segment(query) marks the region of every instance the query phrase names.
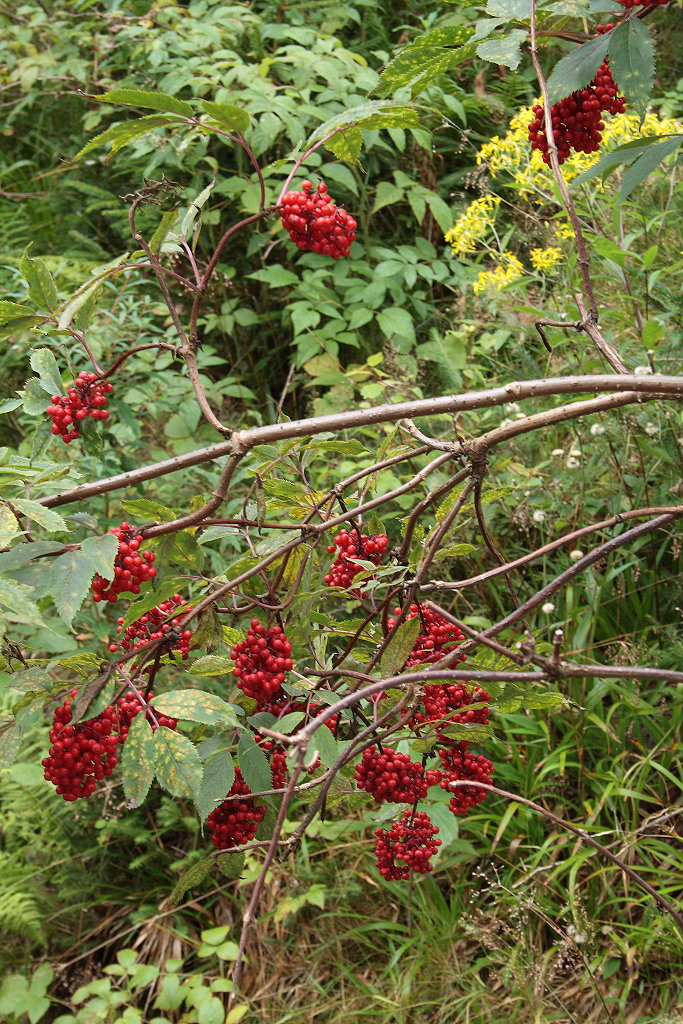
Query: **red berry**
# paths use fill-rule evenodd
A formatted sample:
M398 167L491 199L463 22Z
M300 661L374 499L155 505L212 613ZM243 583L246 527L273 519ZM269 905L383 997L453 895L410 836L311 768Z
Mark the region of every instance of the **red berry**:
M408 808L403 812L402 819L387 831L380 829L375 830L376 842L376 864L380 874L388 880L408 879L411 873L426 873L431 871L431 858L437 851L442 842L434 838L438 832L438 828L432 824L428 815L424 812L415 814Z
M232 647L231 657L235 664L234 672L238 687L247 695L256 700L260 710L266 704L283 696L281 688L287 672L292 669L291 645L281 627L277 625L267 628L255 618L251 623L246 639Z
M114 565L114 579L110 582L96 573L91 585L94 601L99 602L103 600L115 602L121 592L139 593L141 584L156 576L156 569L151 566L155 556L150 552L143 552L141 558L135 554L143 538L127 523L122 523L119 528L113 528L109 532L114 534L120 542Z
M293 191L286 193L281 203L281 219L292 240L300 250L308 250L331 256L336 259L348 256L351 244L355 241L357 222L343 210L339 210L327 194L327 187L324 182L320 182L315 193L310 180L303 180L301 192Z
M370 536L362 534L355 530L349 531L343 528L334 539L334 544L327 547L329 554L338 549L339 554L325 578L326 586L337 586L348 590L352 596L360 596L360 590L349 590L351 584L356 575L364 571L363 567L351 559L359 559L370 562L375 565L380 564L388 546L388 540L386 534L378 534Z
M53 421L52 434L61 435L65 443L69 443L79 435L78 425L89 415L98 420L106 420L110 415L104 408L113 389L112 385L106 380L98 380L96 374L81 370L72 387L67 390L66 396L51 396L51 402L46 411ZM73 429L68 428L74 423Z

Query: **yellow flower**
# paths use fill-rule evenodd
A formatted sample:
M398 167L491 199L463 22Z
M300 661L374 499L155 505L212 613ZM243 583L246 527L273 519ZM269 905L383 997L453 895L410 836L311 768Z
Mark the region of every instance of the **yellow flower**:
M476 251L477 243L482 241L485 237L493 223L496 210L502 199L497 196L485 196L473 201L450 230L445 234L445 240L450 243L455 253L461 255Z
M473 284L473 290L477 295L489 288L500 291L509 284L523 276L524 270L522 263L510 252L506 250L501 255L501 261L491 270L481 272Z
M562 259L562 253L560 249L554 246L550 246L544 249L535 248L530 251L529 256L532 264L536 270L543 271L549 269Z

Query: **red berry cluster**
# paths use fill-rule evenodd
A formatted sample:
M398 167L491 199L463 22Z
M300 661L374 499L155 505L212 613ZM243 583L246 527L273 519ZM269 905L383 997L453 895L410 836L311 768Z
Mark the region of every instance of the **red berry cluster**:
M292 669L291 644L280 626L267 627L254 618L245 640L232 647L231 657L235 664L234 673L237 679L237 685L246 695L256 700L259 710L273 700L280 691L287 672Z
M42 760L44 778L55 785L57 793L68 801L90 797L95 790L97 782L111 775L117 763L116 748L119 741L117 708L112 705L106 708L97 717L71 726L72 714L71 704L78 691L74 690L64 703L55 709L49 737L52 745L48 756Z
M428 608L413 603L405 619L413 619L419 614L421 621L421 629L411 653L406 662L406 667L412 667L422 664L435 663L465 640L465 636L458 627L448 622L436 612ZM387 623L390 629L394 627L396 619L390 618ZM455 662L461 662L467 659L464 655L457 658ZM395 615L400 614L401 608L394 608Z
M468 752L469 743L459 743L439 751L443 772L440 784L441 788L454 794L448 806L454 815L463 815L486 798L487 792L481 788L464 786L451 791L449 784L456 781L471 781L489 784L494 771L494 765L489 759L481 755L473 755Z
M667 4L670 0L617 0L621 5L627 8L631 8L635 6L654 7Z
M361 762L356 766L355 775L358 788L370 793L378 803L387 802L401 803L406 802L413 803L427 796L428 787L440 781L440 773L426 772L418 762L411 762L409 757L383 745L380 753L374 747L364 750Z
M125 743L132 721L143 709L143 704L139 697L132 691L127 691L117 702L119 721L118 729L120 738L119 743ZM154 732L160 727L168 728L174 731L177 729L178 720L162 714L152 706L147 708L145 712L146 717Z
M115 602L121 592L139 593L141 584L156 576L156 569L152 566L156 556L150 551L138 552L143 539L130 524L123 522L119 528L113 528L109 532L114 534L120 542L114 565L114 579L110 583L97 573L92 582L93 601L98 602L104 600Z
M114 653L121 648L125 650L135 649L152 640L164 638L164 642L160 647L162 651L179 651L182 660L188 659L192 630L179 630L181 617L193 608L181 595L176 594L147 612L123 631L124 617L118 617L117 634L123 632L123 637L120 643L109 644L109 650Z
M98 380L97 374L81 371L66 396L52 395L50 404L46 410L53 422L52 433L61 436L63 440L67 444L79 436L79 424L89 415L96 420L105 420L109 418L109 413L106 409L109 394L113 392L113 386L106 380Z
M455 683L457 684L429 684L425 686L421 700L421 707L410 720L410 725L416 732L420 732L420 725L432 724L437 735L442 734L444 729L453 724L487 724L489 719L489 707L468 708L468 705L486 703L490 701L490 695L478 686L468 690L467 684Z
M615 114L625 112L625 99L617 95L617 88L606 59L589 87L578 91L551 107L551 122L560 165L568 158L572 149L578 152L591 153L598 151L605 125L601 118L602 111ZM532 148L541 151L545 164L550 164L547 135L544 126L544 107L537 103L533 108L535 117L528 130Z
M431 858L436 852L442 841L434 838L438 831L426 813L414 813L408 809L403 812L402 820L394 824L388 831L380 829L375 830L376 842L376 865L381 875L388 880L409 879L411 872L425 874L431 870Z
M283 225L299 249L331 256L335 259L342 257L348 257L351 244L355 241L357 222L342 208L337 207L328 194L327 185L321 181L314 192L312 182L305 179L302 183L302 191L293 191L286 193L282 200L281 217Z
M240 769L236 767L234 782L228 796L243 798L239 799L224 800L207 818L207 826L212 834L212 844L218 849L229 849L250 842L254 837L267 809L265 805L257 805L251 797L252 793L243 778Z
M334 543L326 548L329 553L340 552L324 579L327 586L335 586L348 589L356 575L364 570L363 568L351 559L360 559L368 561L378 566L387 550L388 542L387 534L379 534L371 535L361 534L356 530L348 531L343 528L334 539Z

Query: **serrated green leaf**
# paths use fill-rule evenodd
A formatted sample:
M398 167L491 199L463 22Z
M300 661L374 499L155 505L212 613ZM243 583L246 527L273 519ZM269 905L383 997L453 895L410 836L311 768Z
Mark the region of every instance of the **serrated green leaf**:
M7 399L0 402L0 415L8 413L21 406L23 401L20 397L15 399Z
M642 117L645 113L654 80L655 60L654 47L650 33L644 21L637 17L627 19L615 28L608 36L610 68L615 82L621 92Z
M81 553L89 559L93 571L102 576L107 580L114 580L114 562L118 552L118 540L114 534L108 533L102 536L86 538L81 544Z
M620 200L625 200L637 186L641 184L658 166L665 159L679 148L683 142L683 136L677 136L665 140L654 146L649 147L624 173L619 195Z
M354 126L369 129L420 127L420 122L417 108L391 100L377 100L368 102L339 113L314 130L306 143L307 147L338 129Z
M163 213L160 221L152 237L149 242L149 248L154 255L158 255L163 249L164 243L174 227L178 217L178 208L176 207Z
M178 512L164 505L157 501L148 499L134 499L121 502L121 507L126 513L139 519L147 520L153 522L165 522L175 520L178 516Z
M190 235L192 229L198 215L208 199L215 184L215 179L200 192L198 196L191 202L185 214L181 223L179 233L181 237L187 239Z
M0 327L19 325L23 325L25 321L37 320L40 319L33 308L22 304L15 303L10 301L2 300L0 303Z
M388 181L381 181L378 185L375 195L375 201L372 211L373 215L385 206L394 204L403 200L405 195L405 190Z
M231 104L219 103L201 99L200 104L205 113L215 121L221 127L230 132L237 132L243 135L249 128L251 121L249 113L243 108Z
M11 503L21 512L50 532L64 531L68 531L68 526L63 517L54 511L35 501L24 499L14 498Z
M237 758L239 767L246 784L253 793L267 791L273 788L272 775L269 763L265 753L250 734L244 732L240 739L237 752Z
M94 293L99 294L103 281L120 273L120 265L126 261L130 254L126 252L114 259L92 270L93 280L86 282L80 286L67 302L63 306L58 318L58 329L63 330L67 328L80 310L92 301Z
M154 778L156 749L153 730L144 713L140 712L133 718L120 759L123 785L129 808L139 807L146 797Z
M20 532L19 522L9 506L0 502L0 533L3 538L3 547L5 542L5 538L9 539Z
M104 456L104 442L96 421L92 420L89 416L79 423L79 433L80 441L85 452L101 461Z
M575 48L567 55L560 60L553 70L548 80L549 102L553 105L575 92L588 86L595 76L607 53L609 42L609 35L599 36L580 46Z
M354 127L349 127L336 133L332 138L327 140L324 147L333 154L337 159L346 163L355 164L359 163L359 159L363 144L363 135L361 129Z
M111 126L91 139L73 158L73 162L77 161L99 147L111 143L112 148L106 159L133 141L157 128L171 124L181 123L177 117L158 115L148 115L137 119L124 122Z
M215 862L214 858L207 856L195 864L184 873L178 881L173 889L166 902L171 906L178 904L183 896L193 887L201 884L208 877ZM155 1006L159 1008L165 1008L156 1001Z
M40 460L54 439L54 436L51 431L52 422L48 420L39 424L33 434L31 445L31 461L34 463Z
M31 416L45 413L49 402L46 398L46 389L41 383L38 378L29 378L26 382L24 388L20 393L22 397L22 404L25 412ZM64 391L63 386L57 394L63 394ZM44 421L51 429L51 421Z
M230 646L233 646L243 641L246 637L246 631L242 630L238 630L232 627L224 626L222 628L222 635L225 643Z
M208 677L229 674L234 670L235 664L229 657L218 655L206 655L190 665L187 669L194 675Z
M29 297L39 309L44 309L51 312L57 307L59 300L57 289L51 274L44 262L37 258L30 258L28 254L33 243L31 241L24 251L19 263L19 269L27 283Z
M237 719L232 706L218 696L208 692L191 689L177 690L158 695L152 699L151 703L153 707L165 715L185 721L190 721L207 724L220 724L237 725Z
M64 395L65 392L57 362L51 349L34 349L30 356L30 365L38 374L40 384L49 395Z
M196 802L202 825L208 816L229 793L233 784L235 774L231 751L226 750L220 750L207 759L204 763L204 773L201 787L197 796Z
M245 860L245 853L233 853L226 851L215 859L221 872L227 879L234 879L240 876L244 868Z
M165 93L149 90L121 88L112 90L95 96L94 98L103 102L150 109L175 113L187 117L193 117L195 113L193 107L188 103Z
M487 40L479 44L477 48L477 55L487 61L516 70L522 59L521 45L528 39L526 30L515 29L507 35Z
M166 727L160 727L154 734L156 762L156 777L160 785L172 795L180 798L189 797L195 800L200 789L203 775L203 767L195 746L187 737Z
M455 723L446 726L439 730L439 735L458 742L475 742L479 743L484 741L492 735L492 727L488 725L476 724Z
M312 737L309 745L308 752L317 751L323 764L328 768L333 767L339 758L346 744L339 744L326 724L322 724L315 732Z
M16 582L0 576L0 604L8 608L15 616L20 617L26 621L41 626L45 626L45 622L38 608L30 599L28 595L32 593L33 588Z
M380 76L380 80L374 91L381 95L388 95L403 87L410 86L412 99L430 85L439 75L456 67L476 55L476 42L467 42L455 49L446 49L440 46L424 46L412 45L405 48L387 66Z
M54 553L63 549L63 544L55 541L35 541L28 543L22 543L15 546L8 551L0 553L0 573L6 573L29 563L35 558Z
M380 660L379 669L382 677L390 677L396 675L403 667L415 644L420 630L420 620L418 615L404 621L394 633Z
M90 585L95 571L89 555L80 549L64 553L51 563L49 578L49 590L53 597L57 611L67 626L71 628L73 620L90 590Z
M138 598L126 611L122 625L124 630L143 615L177 593L182 586L186 585L187 579L174 577L165 580L154 589L148 588Z

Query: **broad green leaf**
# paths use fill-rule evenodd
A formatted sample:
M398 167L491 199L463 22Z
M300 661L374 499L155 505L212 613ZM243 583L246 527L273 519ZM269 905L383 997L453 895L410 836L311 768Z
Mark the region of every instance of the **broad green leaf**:
M159 727L154 734L154 739L156 758L156 777L161 786L174 796L196 799L201 786L203 771L202 764L195 746L187 737L166 727Z
M195 113L193 107L188 103L165 93L149 90L121 88L112 90L94 97L102 102L175 113L187 117L194 117Z
M249 128L251 121L249 113L243 108L231 104L219 103L201 99L200 104L205 113L209 115L219 126L230 132L237 132L243 135Z
M17 518L10 507L4 503L0 503L0 532L3 538L2 542L4 547L5 540L13 537L20 532L20 527Z
M100 146L110 143L112 147L107 159L112 155L133 141L159 127L181 123L177 117L158 115L150 115L136 119L123 122L110 127L90 140L73 158L74 163Z
M202 677L209 677L230 674L234 670L235 664L229 657L218 655L207 655L200 658L189 666L188 669L192 674Z
M156 607L162 602L179 592L181 588L187 584L187 579L174 577L170 579L166 579L154 589L146 589L134 603L129 606L124 616L122 627L125 629L147 612Z
M146 499L134 499L121 502L122 509L128 514L137 518L153 522L165 522L174 520L178 517L178 513L172 509L156 501L144 498Z
M46 626L38 608L30 599L28 595L32 593L33 588L0 576L0 603L10 610L16 617L20 617L26 621L41 626Z
M488 725L477 724L455 723L440 729L440 735L447 737L449 739L459 742L483 742L491 736L492 732L492 727Z
M118 541L114 534L108 533L102 536L86 538L81 544L81 553L90 560L92 570L108 580L114 580L114 563L118 550Z
M186 689L188 690L177 690L155 696L151 702L153 707L165 715L185 721L190 721L207 724L223 724L236 725L237 721L234 711L228 703L216 695L200 690Z
M89 288L84 301L80 302L73 311L73 323L76 329L80 331L85 331L92 321L98 311L101 295L104 287L102 282L98 282L95 287Z
M372 211L373 215L385 206L394 204L401 201L404 197L405 193L403 189L388 181L381 181L376 189L375 200Z
M28 254L33 243L29 243L20 259L19 268L28 285L28 291L29 297L39 309L44 309L51 312L57 307L59 300L57 289L51 274L44 262L37 258L30 258Z
M27 380L23 389L20 393L22 397L22 405L26 413L32 416L45 413L48 405L50 404L46 396L46 389L41 383L39 379L34 377ZM52 423L51 419L44 422L51 429ZM65 389L62 386L56 394L63 394ZM51 395L56 392L50 392Z
M214 858L206 856L186 871L177 882L166 902L171 906L178 904L183 896L193 887L201 884L208 877L215 862ZM154 1005L158 1008L165 1009L171 1009L176 1007L166 1007L157 1000Z
M18 510L28 516L30 519L51 532L64 531L68 531L68 526L63 517L51 509L47 508L38 502L25 499L13 498L12 503Z
M0 553L0 573L4 573L28 564L35 558L54 553L63 549L63 544L55 541L35 541L30 543L22 543L15 546L8 551Z
M232 787L235 775L232 754L227 750L220 750L206 760L204 764L204 773L201 786L196 801L202 825L208 816L229 793Z
M359 159L363 144L363 135L361 129L354 127L349 127L338 132L330 139L325 143L325 148L332 153L337 159L348 163L355 164L359 163Z
M665 159L679 148L683 142L683 136L677 136L666 139L658 144L650 147L624 172L619 197L621 201L625 200L637 186L641 184L658 166Z
M332 768L338 759L345 744L339 745L326 724L324 724L316 730L311 739L308 750L309 754L316 748L323 764L328 768Z
M385 307L377 317L377 322L384 335L391 339L399 352L405 353L415 346L415 331L412 316L407 310L397 306Z
M144 713L140 712L133 718L120 759L123 785L129 808L139 807L146 797L152 783L155 772L155 749L154 732Z
M36 313L34 309L28 306L9 301L2 300L0 303L0 329L2 329L2 337L14 331L37 322L43 318Z
M468 41L456 49L446 49L440 46L424 46L412 45L407 47L394 58L381 74L380 80L374 91L381 95L388 95L404 87L409 86L413 98L430 85L439 75L456 67L462 63L473 58L476 54L476 43Z
M0 415L8 413L21 406L22 402L21 398L14 399L7 399L0 402Z
M153 254L157 255L163 250L163 246L169 234L172 230L178 217L178 207L163 213L160 221L152 237L149 242L149 247Z
M42 716L42 701L29 704L18 711L14 719L2 723L0 730L0 768L7 768L14 762L26 732L36 724Z
M615 82L629 104L635 108L642 118L645 114L647 103L651 92L654 78L655 58L653 43L650 33L644 21L636 17L623 21L608 36L610 67Z
M609 42L609 35L599 36L580 46L575 48L567 55L560 60L553 70L548 80L548 88L550 104L552 105L567 97L576 91L587 87L595 76L607 53Z
M406 104L390 100L367 101L361 105L339 113L317 128L307 141L306 146L310 145L340 128L355 126L370 129L420 127L420 122L417 108Z
M471 28L458 24L449 24L423 33L410 42L410 48L438 46L443 47L449 47L460 46L468 40L472 32Z
M70 325L79 311L90 304L94 297L101 289L102 282L108 278L114 277L121 272L120 265L126 261L130 254L126 252L111 261L96 268L92 272L93 281L84 282L64 305L58 317L58 329L63 330Z
M402 669L416 642L420 629L420 620L419 615L404 621L394 633L380 660L379 671L383 677L390 677L395 675Z
M527 40L527 31L516 29L507 35L484 41L477 48L477 55L483 59L498 65L503 65L516 70L522 59L521 45Z
M57 362L51 350L43 348L32 350L30 357L30 365L38 375L40 384L49 395L63 395L65 391Z
M221 872L226 878L231 879L239 877L244 869L245 857L245 853L233 853L226 851L215 859Z
M57 611L67 626L71 628L73 620L90 590L90 585L95 571L89 555L82 550L74 550L65 553L54 560L50 568L49 589L53 597Z
M237 758L241 773L246 784L253 793L267 791L273 788L272 774L268 760L265 753L250 734L242 733L238 747Z

